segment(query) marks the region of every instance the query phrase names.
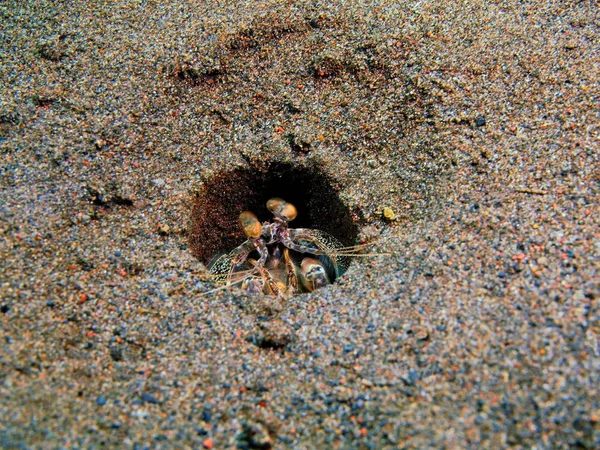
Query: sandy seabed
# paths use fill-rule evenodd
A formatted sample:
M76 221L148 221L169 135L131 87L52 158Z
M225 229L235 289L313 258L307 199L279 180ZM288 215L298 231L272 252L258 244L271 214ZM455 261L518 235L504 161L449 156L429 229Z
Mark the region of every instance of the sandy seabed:
M600 34L598 5L590 1L428 1L406 2L247 2L223 1L4 2L0 3L0 446L4 448L94 448L99 446L145 448L600 448L599 342ZM243 242L235 220L242 209L252 209L265 220L264 202L276 194L298 205L298 225L327 230L349 244L370 236L376 256L357 258L338 283L287 299L250 295L237 289L215 290L205 271L210 258ZM392 208L395 220L384 220L383 208Z

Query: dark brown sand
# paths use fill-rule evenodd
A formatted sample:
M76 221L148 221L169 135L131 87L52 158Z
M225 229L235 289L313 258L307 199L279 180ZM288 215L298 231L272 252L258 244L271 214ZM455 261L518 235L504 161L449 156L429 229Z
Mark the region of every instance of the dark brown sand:
M138 0L102 2L0 2L0 448L93 448L101 446L200 448L596 448L600 446L599 344L600 214L599 124L600 32L597 5L591 1L337 2L159 2ZM264 201L277 193L299 204L298 224L325 229L343 239L358 242L357 233L379 237L372 251L391 255L359 258L337 284L287 300L250 296L236 290L209 292L205 266L213 252L228 250L242 241L234 222L241 209L252 208L265 218ZM392 222L381 217L387 206L398 216Z

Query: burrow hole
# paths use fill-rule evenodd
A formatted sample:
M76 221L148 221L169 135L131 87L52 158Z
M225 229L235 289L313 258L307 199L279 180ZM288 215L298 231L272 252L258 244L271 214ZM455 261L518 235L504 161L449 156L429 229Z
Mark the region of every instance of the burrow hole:
M245 210L253 211L261 221L271 221L273 217L266 207L267 200L273 197L280 197L295 205L298 211L298 217L290 223L290 228L309 228L322 230L336 237L345 246L354 245L360 229L353 219L353 213L340 199L334 180L317 168L294 165L287 163L269 163L259 167L240 167L227 171L220 172L205 182L195 194L192 210L190 229L190 246L194 255L208 266L218 255L233 249L246 240L238 222L239 213Z

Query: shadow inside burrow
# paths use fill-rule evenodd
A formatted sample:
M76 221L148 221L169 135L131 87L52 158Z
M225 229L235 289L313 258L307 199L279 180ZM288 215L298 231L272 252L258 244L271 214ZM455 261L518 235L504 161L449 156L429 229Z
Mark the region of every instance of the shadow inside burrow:
M340 198L334 180L318 168L279 162L274 162L256 166L246 166L220 172L202 184L195 193L192 208L189 235L192 254L207 265L218 255L231 250L247 240L238 223L239 214L243 211L248 210L256 214L261 221L271 221L273 217L266 207L266 201L273 197L279 197L297 206L298 217L290 223L290 228L309 228L322 230L336 237L346 246L353 245L356 241L359 230L358 225L354 222L351 211Z

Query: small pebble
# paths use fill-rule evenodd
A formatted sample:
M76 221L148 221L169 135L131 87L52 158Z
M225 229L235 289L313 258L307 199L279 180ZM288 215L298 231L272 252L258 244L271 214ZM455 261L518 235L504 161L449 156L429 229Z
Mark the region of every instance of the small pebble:
M170 227L168 225L164 224L160 224L158 228L159 234L164 235L168 235L170 231Z
M418 331L417 332L415 335L416 338L421 341L427 340L429 338L429 334L426 329L422 329Z
M395 220L396 219L396 215L392 208L387 207L383 209L383 215L386 220L391 221Z
M154 404L159 404L160 402L155 396L149 393L142 393L141 398L144 402Z

